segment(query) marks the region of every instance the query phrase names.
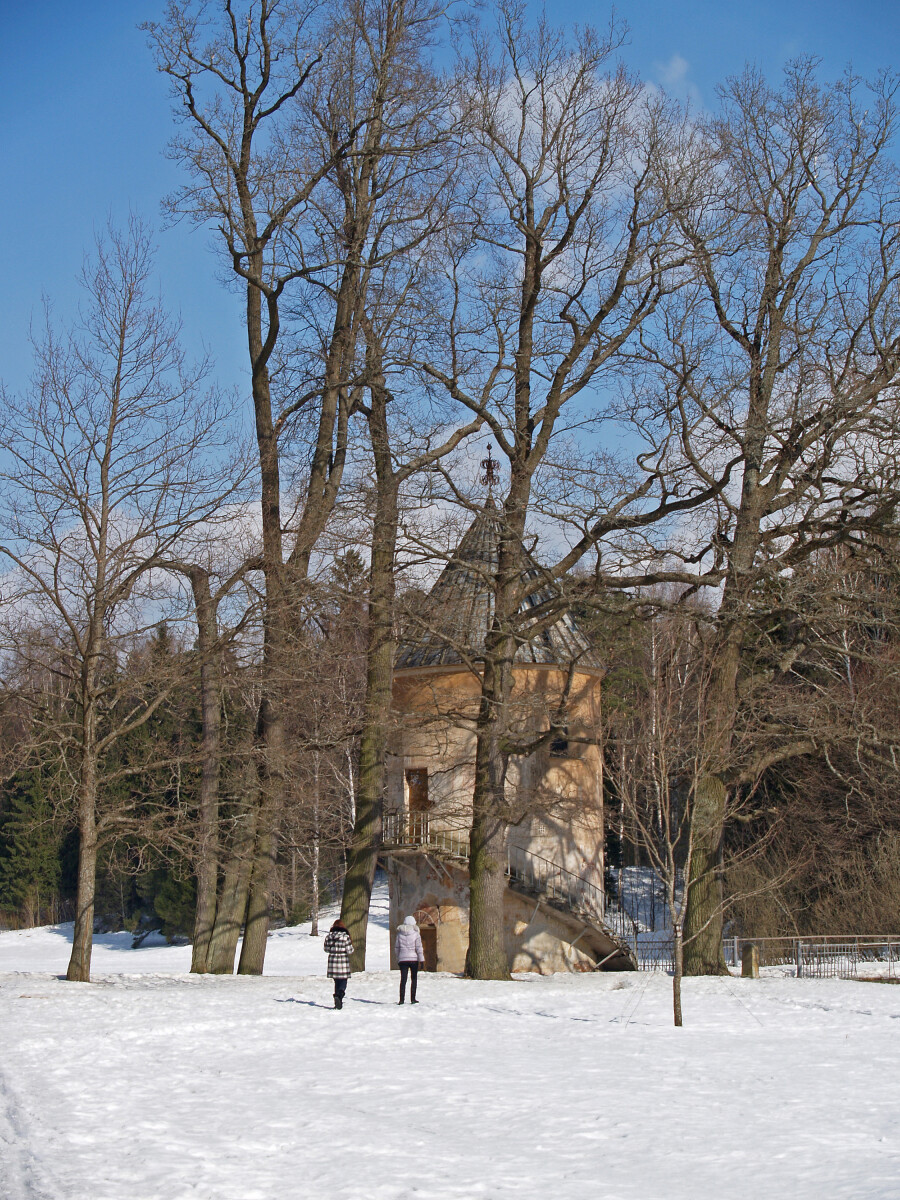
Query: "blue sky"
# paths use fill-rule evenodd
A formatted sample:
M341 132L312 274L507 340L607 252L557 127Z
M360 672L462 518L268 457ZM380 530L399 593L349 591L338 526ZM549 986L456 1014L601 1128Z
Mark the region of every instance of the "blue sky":
M4 287L0 291L0 376L13 393L24 385L30 371L29 322L40 319L42 295L50 298L61 320L70 317L77 296L74 281L86 252L109 215L120 223L132 208L158 229L160 288L169 308L181 312L187 346L211 351L221 383L248 391L239 299L216 280L220 269L207 233L182 226L163 230L159 201L178 182L178 171L163 155L172 127L166 84L157 74L137 23L162 16L164 3L155 0L0 0L0 112L4 152L0 206ZM807 52L822 57L825 76L837 76L848 62L863 76L900 63L900 3L896 0L731 0L632 0L616 8L631 30L624 58L647 79L711 107L716 82L751 60L775 78L788 57ZM554 22L607 22L609 5L557 0L546 8Z

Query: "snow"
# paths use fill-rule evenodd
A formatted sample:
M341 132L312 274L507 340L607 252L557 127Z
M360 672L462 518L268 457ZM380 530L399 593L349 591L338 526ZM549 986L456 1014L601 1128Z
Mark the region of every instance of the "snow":
M168 945L160 934L150 934L137 950L132 949L132 934L124 931L94 935L91 965L92 980L103 979L106 975L185 974L190 971L191 949L190 944ZM24 970L65 974L71 952L73 924L68 924L0 933L0 973ZM265 966L266 976L285 976L314 975L322 972L325 960L321 938L310 937L310 923L302 925L272 930L268 941ZM388 898L386 885L381 884L373 894L367 948L368 965L377 970L387 970L389 965ZM337 909L325 909L320 919L320 930L323 937L337 913Z
M900 1093L896 1081L900 987L832 980L726 978L684 981L685 1029L671 1027L671 982L664 974L520 976L510 983L469 982L446 974L420 977L420 1005L396 1006L398 974L387 971L386 899L378 898L370 971L351 980L343 1012L333 1011L321 945L303 926L273 933L264 978L190 976L188 947L147 946L126 951L117 935L98 939L94 984L71 984L60 978L67 959L65 928L0 934L0 1197L4 1200L485 1200L749 1200L785 1193L793 1200L895 1198L900 1194Z
M652 868L629 866L611 870L618 906L641 931L647 932L670 931L670 918L663 885L658 875Z

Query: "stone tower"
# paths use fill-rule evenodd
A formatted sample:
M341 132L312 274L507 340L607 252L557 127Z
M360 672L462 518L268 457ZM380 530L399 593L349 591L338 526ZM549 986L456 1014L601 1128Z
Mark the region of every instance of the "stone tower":
M475 731L485 639L493 617L493 581L498 563L500 516L490 499L478 513L430 593L419 631L399 647L395 663L393 690L397 728L387 766L383 859L390 879L392 930L410 912L419 921L429 969L462 971L468 942L468 835L474 783ZM602 759L598 745L603 664L568 612L520 644L514 662L514 703L516 734L524 743L547 731L564 689L569 686L566 727L534 753L512 759L506 796L515 820L510 831L504 923L511 970L590 970L602 962L609 969L629 969L633 964L627 949L610 929L604 892ZM523 617L545 604L550 594L544 575L522 547L522 578L535 585L522 602Z

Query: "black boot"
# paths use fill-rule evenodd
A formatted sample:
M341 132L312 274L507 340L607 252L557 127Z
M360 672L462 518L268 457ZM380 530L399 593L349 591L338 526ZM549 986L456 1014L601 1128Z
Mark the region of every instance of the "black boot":
M343 1000L341 996L335 993L334 1000L334 1005L335 1009L342 1009Z

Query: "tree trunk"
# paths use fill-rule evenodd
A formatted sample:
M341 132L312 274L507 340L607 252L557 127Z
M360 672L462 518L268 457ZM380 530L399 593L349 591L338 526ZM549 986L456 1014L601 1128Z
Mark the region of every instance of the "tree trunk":
M312 867L312 889L311 922L310 936L319 937L319 930L320 897L319 874L319 853L318 842L315 842Z
M509 825L505 817L505 772L501 763L497 763L498 719L491 715L485 723L480 720L476 748L476 778L473 796L473 815L470 830L469 880L469 944L466 961L466 975L471 978L508 980L510 976L504 933L504 907ZM482 694L482 713L494 707Z
M237 974L262 975L269 927L272 885L274 880L277 851L278 824L282 813L284 780L283 763L283 725L280 713L274 710L267 696L261 702L257 731L257 740L262 752L258 763L259 797L255 829L256 835L244 923L244 933Z
M92 721L89 716L83 723L89 745L82 748L82 760L80 773L78 817L79 843L76 907L72 950L67 971L67 980L90 983L90 975L96 884L96 869L98 844L96 823L97 777L97 765L92 745Z
M253 856L239 973L262 974L269 922L269 902L276 851L276 835L282 809L284 780L282 696L290 614L286 585L280 505L280 470L278 441L273 421L268 363L279 334L278 300L272 294L266 298L266 334L263 329L263 294L257 285L249 281L246 290L246 317L260 477L261 517L265 590L262 694L257 721L259 800ZM248 244L256 243L256 230L249 190L241 198ZM247 255L251 279L262 280L265 273L261 249Z
M682 1027L683 1023L682 1012L682 979L684 971L684 962L683 951L684 947L682 926L679 922L673 929L674 944L673 949L673 997L674 1023L676 1027Z
M354 776L353 758L351 749L348 747L346 751L348 774L348 796L351 824L355 824L356 818L356 783Z
M252 863L248 855L242 858L232 859L226 866L214 927L211 935L207 961L207 972L214 974L231 974L234 970L236 948L240 936L242 919L246 909Z
M506 876L507 849L509 828L506 822L490 811L474 815L470 836L470 912L469 941L465 973L470 979L510 980L509 962L504 935L504 902L507 885Z
M372 726L367 720L361 739L359 777L356 818L348 857L342 897L341 918L350 933L354 948L350 967L354 973L365 970L367 924L382 829L382 798L384 775L384 736L380 725ZM385 653L389 681L392 653L390 644ZM385 717L390 710L390 685L388 681L385 703ZM370 693L367 697L367 709L370 698L374 702L376 697Z
M244 923L244 933L237 974L262 975L270 916L270 891L274 873L277 845L277 831L268 824L257 836L250 877ZM261 811L258 819L259 823L271 821L271 811Z
M394 571L398 523L398 482L391 463L387 410L388 398L378 372L371 389L369 424L376 474L376 507L371 546L367 640L366 692L353 834L344 883L341 916L349 931L354 947L350 968L355 972L365 970L367 923L381 837L385 762L390 721L394 648L393 626L395 590Z
M470 845L470 920L466 975L476 979L510 979L504 931L504 906L509 827L506 788L508 756L502 747L510 732L516 642L512 632L519 604L522 567L522 542L529 484L527 473L512 480L500 527L493 627L486 637L482 688L477 725L475 780Z
M236 949L247 905L257 810L255 805L247 803L237 820L231 855L226 865L207 957L207 971L216 974L231 974L234 970Z
M320 756L317 750L314 755L315 761L313 808L313 844L312 867L312 907L310 936L319 936L320 887L319 883L320 861L319 793L320 781Z
M722 944L723 914L722 876L720 867L727 813L727 791L724 778L732 762L735 723L738 709L738 679L744 643L744 629L749 579L759 538L759 521L756 515L752 472L743 480L744 510L739 519L731 565L720 608L720 634L712 651L713 665L707 690L703 767L694 782L691 828L692 855L686 885L685 950L685 971L686 975L728 974Z
M722 890L719 866L726 811L726 789L721 779L708 773L696 781L692 827L692 852L689 877L685 884L688 889L685 928L685 973L689 975L728 975L722 943Z
M499 745L508 725L508 709L512 683L511 660L514 649L511 638L488 638L477 733L473 817L470 831L469 942L466 963L466 975L471 978L509 980L510 974L504 932L504 908L509 826L506 816L505 790L506 763Z
M191 968L191 973L205 973L211 970L211 946L216 917L218 878L218 837L221 710L221 652L217 645L216 617L206 572L197 570L191 577L194 593L198 631L198 645L201 661L200 673L202 734L201 754L202 760L199 807L199 859L197 873L197 894Z

